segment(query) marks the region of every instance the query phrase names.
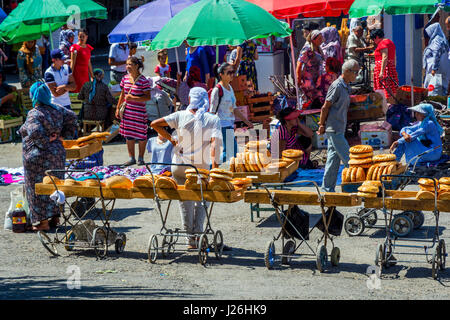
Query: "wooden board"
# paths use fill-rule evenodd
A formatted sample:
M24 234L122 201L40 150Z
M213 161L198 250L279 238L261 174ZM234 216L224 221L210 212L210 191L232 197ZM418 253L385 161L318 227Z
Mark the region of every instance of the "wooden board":
M4 129L17 127L22 125L23 123L23 117L18 117L13 119L7 120L0 120L0 129Z
M72 197L76 196L78 197L97 198L101 198L100 187L71 186L58 186L58 190L63 191L66 197ZM107 199L132 199L132 190L128 189L110 188L102 188L103 197ZM55 191L55 187L53 184L49 184L37 183L35 187L36 194L43 195L51 195Z
M317 192L313 192L290 190L269 190L274 196L276 202L281 205L295 204L300 205L320 205L320 204ZM323 193L326 208L332 206L345 207L350 207L360 205L361 201L355 194L345 193ZM250 203L271 204L270 199L266 190L260 189L250 190L245 192L244 199L245 202Z
M66 159L83 159L89 156L101 151L102 149L102 143L101 141L97 141L93 143L85 146L78 149L65 149L66 151ZM68 140L69 142L72 140Z
M406 211L408 210L419 211L433 211L435 208L435 200L420 200L415 198L418 191L387 191L385 199L385 205L387 209ZM380 197L376 198L364 198L364 204L365 208L374 208L379 209L383 208L383 198ZM437 200L437 206L438 210L444 212L450 212L450 200Z
M131 199L135 198L148 199L153 199L154 195L153 188L134 188L130 189L110 188L102 188L103 197L106 199ZM157 189L158 196L162 199L167 200L198 201L201 201L201 196L200 191L186 190L182 186L179 190L165 189ZM205 191L203 193L205 201L214 202L219 202L232 203L242 200L244 196L244 189L238 189L231 192ZM76 197L101 198L100 187L71 186L58 186L58 190L63 191L66 197ZM37 183L35 187L36 194L43 195L50 195L56 190L54 184L49 184Z
M247 178L247 177L252 179L253 183L277 183L284 182L285 179L298 169L299 163L297 160L286 167L279 170L281 171L275 172L233 172L233 178Z

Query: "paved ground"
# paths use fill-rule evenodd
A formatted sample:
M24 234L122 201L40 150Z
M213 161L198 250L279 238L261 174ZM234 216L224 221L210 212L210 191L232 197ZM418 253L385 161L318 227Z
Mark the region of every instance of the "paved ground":
M228 299L236 300L267 299L281 300L302 299L450 299L450 272L444 272L438 281L431 279L431 266L425 262L425 256L397 255L398 259L413 259L419 263L400 262L386 271L380 281L368 281L367 268L373 264L377 245L383 241L385 233L382 229L367 229L362 236L350 239L345 232L333 242L341 249L341 259L338 267L332 267L324 273L317 272L314 256L298 255L290 266L281 266L278 262L273 270L268 270L264 265L264 254L267 242L279 233L280 227L272 212L264 212L251 223L249 205L242 202L231 204L215 204L212 219L212 228L222 230L226 244L234 249L225 253L220 261L211 253L205 266L200 266L196 253L176 253L164 259L160 255L155 265L147 262L147 245L151 234L160 232L161 220L151 200L120 200L116 202L112 225L117 231L125 233L128 239L124 254L116 254L112 245L105 260L97 260L93 250L76 250L69 253L59 246L60 257L51 257L41 244L35 233L15 234L0 228L0 299L49 299L53 298L100 299ZM21 167L21 145L3 144L0 148L0 167ZM125 144L105 145L105 164L119 163L126 160ZM424 227L412 233L416 237L422 238L432 235L434 221L432 213L427 212ZM3 214L9 206L10 192L18 186L0 187L0 205ZM450 216L442 213L439 233L450 244ZM169 211L168 226L175 228L181 225L177 206L174 202ZM315 251L320 231L313 230L309 243ZM311 222L319 218L319 207L303 207L312 214ZM81 288L73 288L78 274ZM345 214L354 212L355 208L339 210ZM299 253L309 253L308 248L302 245ZM280 252L281 240L276 245L276 253ZM373 284L379 284L378 289L369 289ZM0 224L3 225L4 214L0 215Z

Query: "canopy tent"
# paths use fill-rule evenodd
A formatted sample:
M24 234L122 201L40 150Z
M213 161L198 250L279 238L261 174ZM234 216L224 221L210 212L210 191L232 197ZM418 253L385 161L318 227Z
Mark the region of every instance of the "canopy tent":
M25 0L18 5L0 25L0 39L9 44L38 39L43 34L48 34L56 30L68 22L69 17L76 19L98 18L106 20L107 14L106 8L90 0Z

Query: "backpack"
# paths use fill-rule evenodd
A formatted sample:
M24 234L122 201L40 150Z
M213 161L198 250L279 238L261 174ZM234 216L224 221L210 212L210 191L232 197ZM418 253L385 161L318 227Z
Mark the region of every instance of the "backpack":
M214 114L217 114L219 108L223 95L224 95L222 86L220 84L216 84L216 86L208 90L208 96L210 103L211 101L211 95L214 88L218 88L219 92L219 100L216 111Z

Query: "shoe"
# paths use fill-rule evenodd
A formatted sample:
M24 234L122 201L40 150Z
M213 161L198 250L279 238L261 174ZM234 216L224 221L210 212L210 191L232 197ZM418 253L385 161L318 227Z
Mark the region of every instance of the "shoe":
M37 225L32 227L32 231L49 231L50 229L48 220L43 220Z
M60 221L59 217L57 217L55 216L51 218L48 224L50 228L55 228L59 225Z
M136 163L140 166L141 166L145 165L145 161L142 159L138 160L138 163Z
M132 159L134 160L130 160L124 163L123 166L129 166L134 165L136 164L136 160Z

